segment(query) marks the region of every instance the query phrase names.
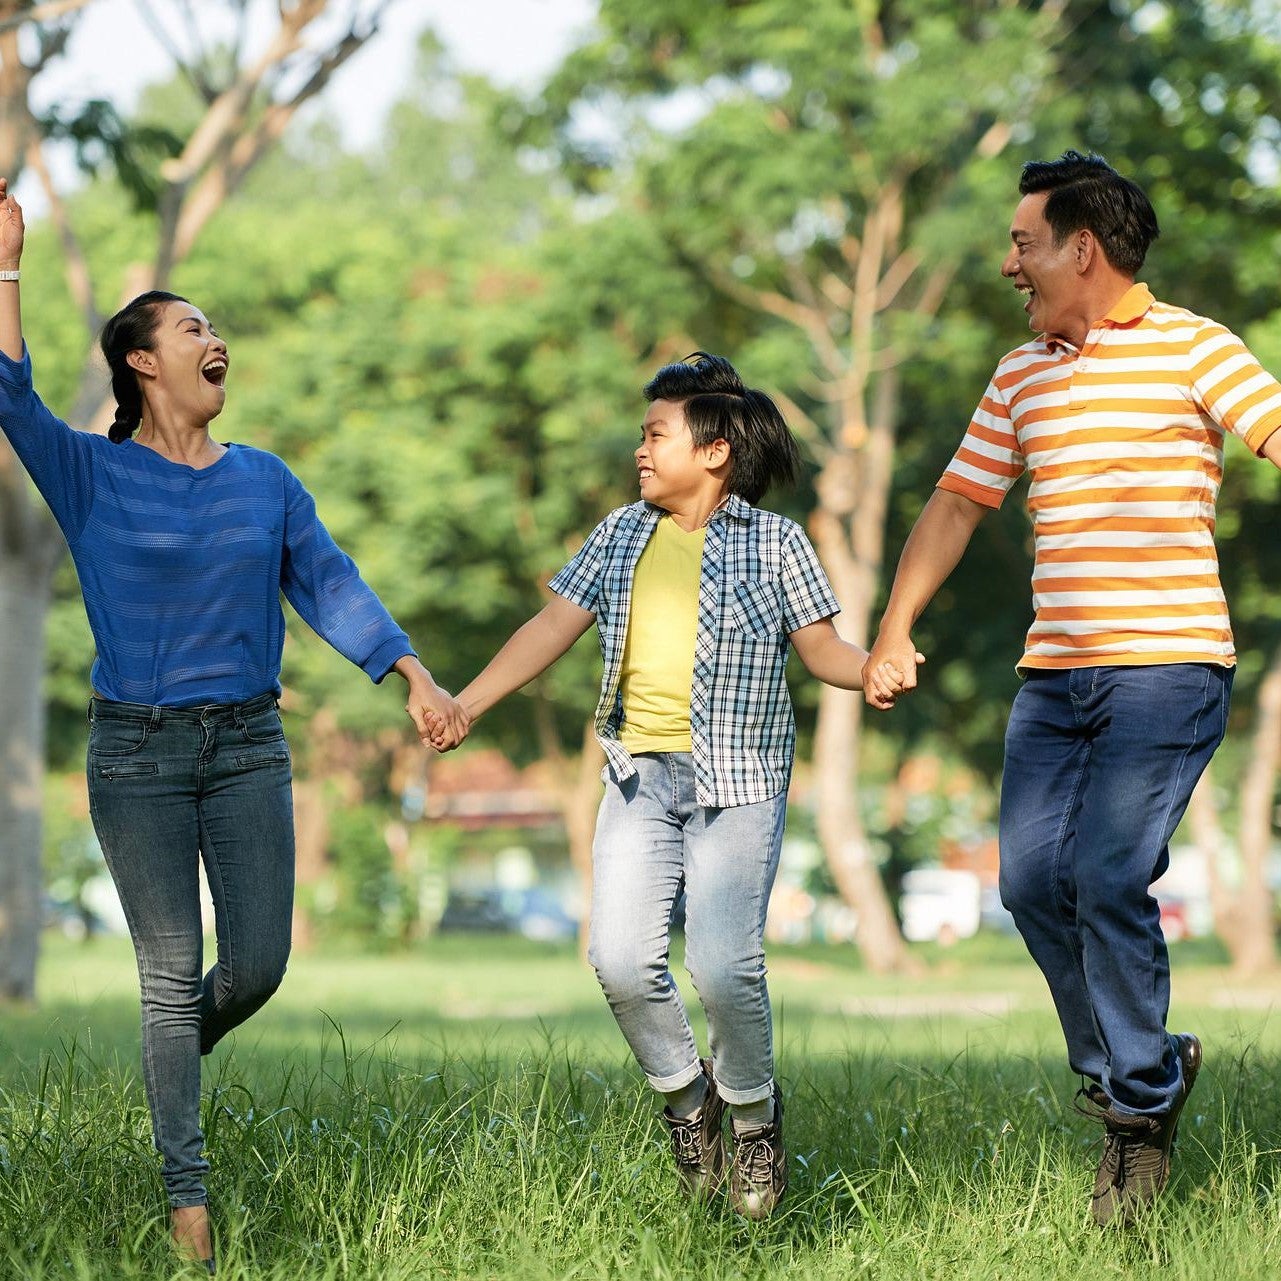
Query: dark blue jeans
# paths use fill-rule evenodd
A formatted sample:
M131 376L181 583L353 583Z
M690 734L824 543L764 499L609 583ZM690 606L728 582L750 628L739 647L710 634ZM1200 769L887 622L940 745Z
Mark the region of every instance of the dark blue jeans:
M1150 886L1168 867L1168 843L1204 770L1225 732L1234 669L1198 664L1110 666L1031 672L1015 699L1007 728L1000 814L1001 895L1052 992L1074 1071L1102 1085L1121 1111L1158 1115L1168 1109L1179 1086L1181 1067L1173 1039L1165 1028L1170 992L1168 955Z
M136 952L141 986L143 1075L167 1193L174 1207L205 1204L203 1137L199 1124L200 1060L228 1032L260 1008L282 981L290 946L294 859L290 756L273 696L265 695L242 704L180 710L92 699L87 763L91 812L95 829L124 910ZM203 977L202 932L198 892L198 860L202 858L216 913L217 962Z

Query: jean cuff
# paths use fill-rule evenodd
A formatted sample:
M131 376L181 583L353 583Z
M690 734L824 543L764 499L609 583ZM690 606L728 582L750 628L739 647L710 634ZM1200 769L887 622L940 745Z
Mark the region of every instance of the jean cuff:
M733 1090L726 1087L717 1079L716 1084L717 1093L729 1106L744 1106L760 1102L773 1096L775 1086L772 1077L763 1085L744 1090Z
M702 1074L701 1062L697 1058L689 1067L669 1076L659 1077L646 1073L647 1080L653 1089L659 1093L668 1094L678 1091L689 1085Z

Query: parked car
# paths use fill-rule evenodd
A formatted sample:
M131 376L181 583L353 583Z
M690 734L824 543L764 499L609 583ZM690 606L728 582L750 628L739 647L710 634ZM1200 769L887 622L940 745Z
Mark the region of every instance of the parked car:
M519 890L504 890L496 886L475 890L451 889L437 928L442 932L487 932L518 933L527 938L542 941L560 941L576 937L577 923L551 891L538 887Z
M976 935L981 921L981 882L973 872L940 868L915 868L903 876L900 906L904 936L911 942L935 941L945 945Z

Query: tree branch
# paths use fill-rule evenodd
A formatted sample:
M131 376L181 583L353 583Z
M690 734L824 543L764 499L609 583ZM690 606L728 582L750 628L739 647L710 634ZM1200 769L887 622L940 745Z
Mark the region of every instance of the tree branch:
M89 333L94 335L101 326L103 319L95 304L89 267L81 245L71 225L64 203L45 162L41 141L33 139L27 149L27 163L37 174L49 205L51 217L54 223L63 249L64 273L69 289Z
M828 328L825 315L820 311L816 311L779 292L754 288L715 268L711 268L708 273L712 283L723 293L746 307L783 319L807 335L825 369L834 377L840 377L845 370L845 361Z
M199 233L228 196L237 190L249 172L271 146L278 141L301 106L324 88L332 76L364 43L368 36L352 29L318 64L305 84L287 102L271 104L253 128L240 134L203 176L184 205L174 230L172 250L173 262L179 262L186 256Z
M28 23L41 23L50 21L86 7L91 0L47 0L47 2L19 14L0 19L0 33L20 27Z

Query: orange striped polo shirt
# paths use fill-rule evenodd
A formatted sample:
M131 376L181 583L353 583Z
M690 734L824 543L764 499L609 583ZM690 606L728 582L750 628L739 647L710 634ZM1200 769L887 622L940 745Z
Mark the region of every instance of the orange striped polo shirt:
M1232 431L1256 454L1281 423L1281 385L1261 367L1238 337L1215 322L1155 300L1145 285L1135 284L1090 332L1079 351L1061 338L1043 335L1004 356L939 487L995 508L1025 469L1032 472L1028 503L1035 531L1034 616L1020 667L1049 668L1193 662L1235 663L1233 642L1213 538L1216 500L1222 476L1224 432Z

